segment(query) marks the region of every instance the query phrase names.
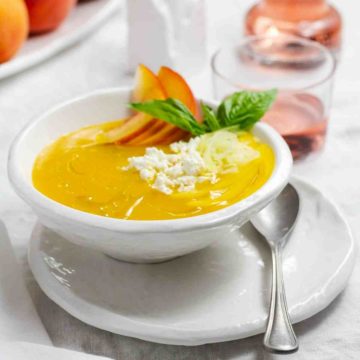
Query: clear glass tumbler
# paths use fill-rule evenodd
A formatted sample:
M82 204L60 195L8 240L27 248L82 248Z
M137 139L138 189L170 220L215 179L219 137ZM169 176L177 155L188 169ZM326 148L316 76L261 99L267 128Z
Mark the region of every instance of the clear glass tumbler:
M277 99L271 108L264 117L263 121L273 126L284 137L291 149L294 159L302 158L314 151L321 149L325 140L332 94L332 87L336 65L336 61L330 51L323 46L315 42L296 37L284 35L273 36L258 36L245 38L236 46L222 48L215 53L212 59L213 80L215 96L219 100L236 91L245 90L259 91L274 88L278 89Z

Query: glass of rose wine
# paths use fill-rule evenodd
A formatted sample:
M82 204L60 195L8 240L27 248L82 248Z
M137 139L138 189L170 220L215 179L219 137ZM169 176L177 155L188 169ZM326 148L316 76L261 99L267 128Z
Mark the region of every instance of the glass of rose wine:
M319 42L330 50L338 58L341 46L342 21L340 13L326 0L258 0L249 10L246 15L244 23L244 28L246 35L272 35L280 33L290 34L296 36Z
M321 149L325 141L331 101L333 80L336 66L336 62L331 52L323 46L315 42L292 36L283 35L275 36L257 36L244 38L237 46L224 47L216 52L212 59L213 78L215 95L217 99L221 99L234 92L244 90L258 91L275 88L279 90L276 100L262 120L274 127L286 140L292 152L294 159L304 158L309 154Z

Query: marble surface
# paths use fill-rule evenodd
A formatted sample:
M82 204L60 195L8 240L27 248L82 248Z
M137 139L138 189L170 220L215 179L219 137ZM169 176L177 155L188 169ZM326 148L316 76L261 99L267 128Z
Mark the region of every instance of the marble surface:
M261 335L244 340L194 347L165 346L119 336L91 328L70 316L47 298L38 288L28 270L26 259L26 246L33 226L36 220L33 214L11 189L6 176L6 161L8 148L13 137L31 118L63 100L95 89L128 84L131 79L124 74L126 60L125 43L126 27L120 15L114 14L113 18L91 38L33 69L0 82L0 217L6 224L19 261L23 266L25 277L38 311L55 345L124 360L193 359L261 359L270 357L263 353L261 346ZM302 176L329 193L344 211L356 238L360 232L360 155L360 124L359 120L360 106L359 96L360 79L358 67L360 60L360 24L359 19L360 3L349 0L335 1L343 15L345 24L344 50L337 76L328 140L324 150L321 154L296 165L294 173ZM301 349L297 354L289 356L290 359L358 359L360 352L360 268L358 262L346 290L325 310L311 319L294 326L300 341ZM225 42L235 41L241 34L240 26L244 10L253 2L248 0L228 0L224 2L209 0L210 31L211 45L213 49Z

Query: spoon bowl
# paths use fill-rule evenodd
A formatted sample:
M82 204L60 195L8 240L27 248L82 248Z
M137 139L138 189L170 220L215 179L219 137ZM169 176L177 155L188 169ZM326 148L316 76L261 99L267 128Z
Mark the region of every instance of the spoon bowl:
M274 200L266 207L251 218L251 222L260 234L267 239L271 246L272 244L279 242L283 242L287 234L290 234L295 225L298 215L300 207L300 199L297 191L292 185L288 184L278 197Z

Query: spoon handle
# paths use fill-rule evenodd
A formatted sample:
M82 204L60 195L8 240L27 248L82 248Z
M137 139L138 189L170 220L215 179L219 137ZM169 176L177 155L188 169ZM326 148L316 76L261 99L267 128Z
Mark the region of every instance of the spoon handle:
M272 245L272 286L270 310L267 327L264 338L264 346L267 351L278 353L288 353L298 351L298 342L290 321L287 306L283 280L282 267L281 250L280 245Z

